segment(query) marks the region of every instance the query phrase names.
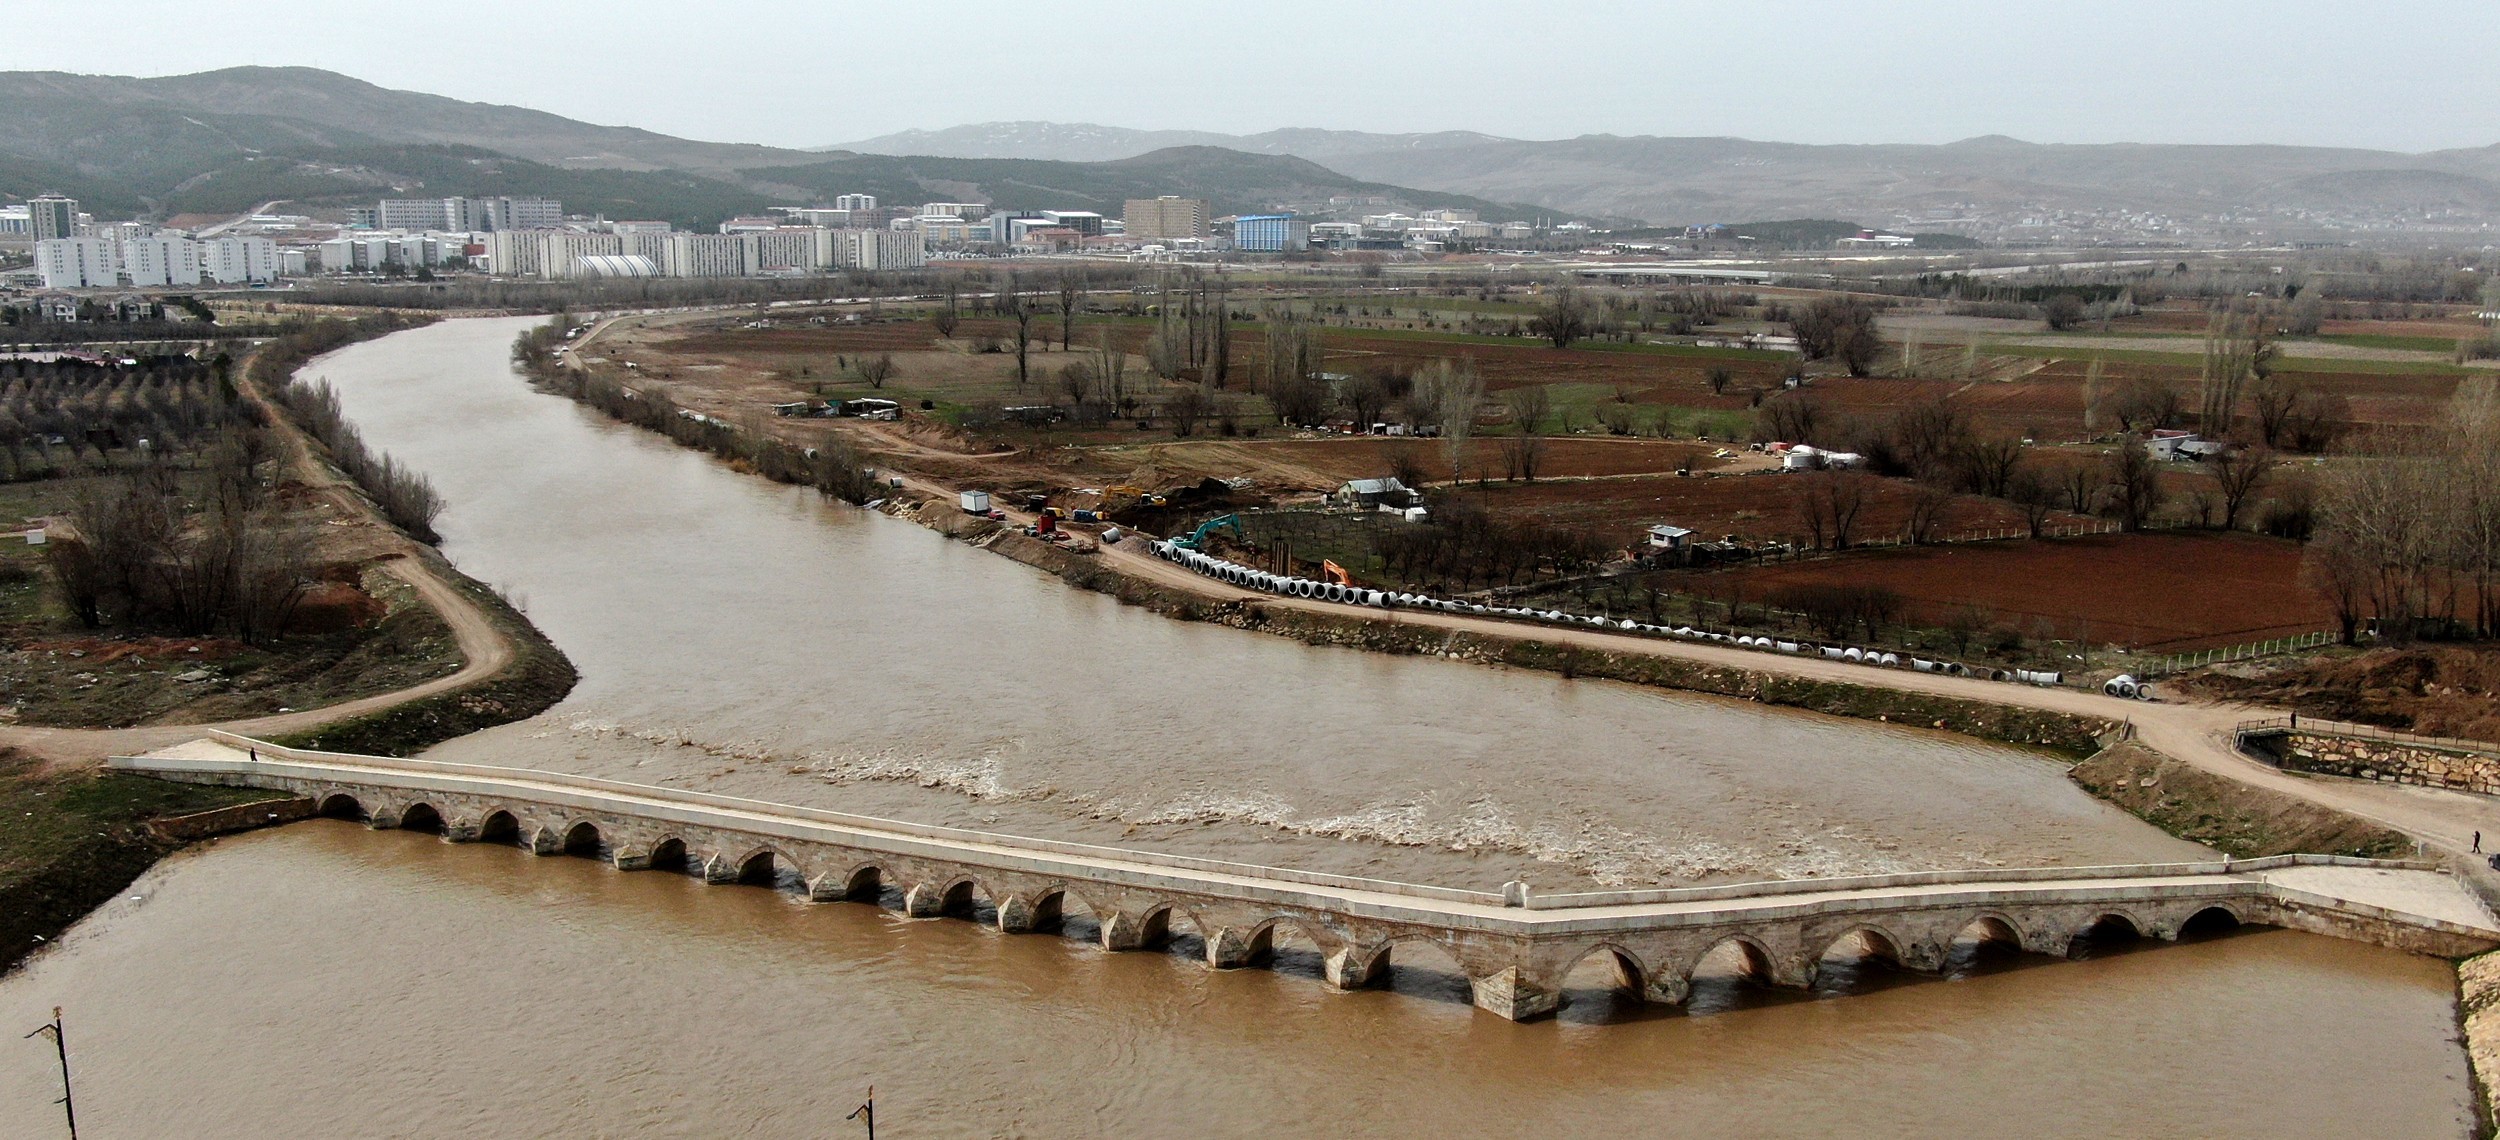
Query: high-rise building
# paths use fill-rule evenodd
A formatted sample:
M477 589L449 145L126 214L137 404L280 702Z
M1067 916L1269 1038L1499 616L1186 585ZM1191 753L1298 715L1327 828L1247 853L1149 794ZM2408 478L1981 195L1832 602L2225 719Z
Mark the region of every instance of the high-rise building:
M862 194L845 194L835 197L834 208L843 211L860 211L877 209L877 199L874 195Z
M36 261L46 288L57 289L113 287L119 285L119 270L114 243L102 238L65 237L42 240L36 244Z
M228 284L274 281L278 275L280 255L273 239L255 236L227 236L202 243L202 273L208 280Z
M38 241L78 237L79 207L75 199L53 194L46 194L30 199L28 203L32 236Z
M1123 214L1126 235L1133 239L1148 241L1167 241L1185 239L1207 239L1210 235L1210 212L1207 200L1168 196L1158 198L1127 200Z
M120 243L121 271L131 285L139 287L163 287L200 284L202 279L200 251L197 243L187 238L158 235L126 239Z

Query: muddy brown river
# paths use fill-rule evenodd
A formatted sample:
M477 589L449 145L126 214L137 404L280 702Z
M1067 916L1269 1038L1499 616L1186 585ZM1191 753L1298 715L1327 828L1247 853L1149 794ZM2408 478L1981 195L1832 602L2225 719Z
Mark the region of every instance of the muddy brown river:
M2072 962L1962 957L1944 981L1839 965L1811 995L1766 994L1705 978L1689 1010L1624 1005L1591 983L1556 1020L1521 1027L1472 1010L1459 980L1402 960L1391 991L1329 994L1302 955L1267 970L1209 973L1189 953L1106 955L1077 937L1026 936L772 894L325 821L220 842L169 861L0 986L7 1028L68 1006L84 1134L99 1136L429 1136L481 1131L689 1137L849 1135L840 1118L874 1082L883 1136L1244 1133L1809 1135L2463 1135L2472 1117L2445 963L2271 930ZM769 485L526 388L504 362L522 321L458 321L356 347L319 363L371 440L430 474L447 498L445 552L519 601L583 671L581 688L549 714L440 746L439 757L565 770L951 824L1481 888L1518 876L1546 889L1984 865L2156 861L2197 851L2079 793L2050 759L1959 738L1553 676L1331 649L1149 616L905 523ZM57 1135L48 1053L29 1042L1 1051L0 1136Z

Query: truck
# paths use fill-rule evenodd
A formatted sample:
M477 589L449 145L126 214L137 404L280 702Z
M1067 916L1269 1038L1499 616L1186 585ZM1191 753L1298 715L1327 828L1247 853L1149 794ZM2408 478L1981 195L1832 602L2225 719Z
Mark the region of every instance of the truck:
M959 493L960 508L967 514L986 515L991 509L989 492L979 490L966 490Z

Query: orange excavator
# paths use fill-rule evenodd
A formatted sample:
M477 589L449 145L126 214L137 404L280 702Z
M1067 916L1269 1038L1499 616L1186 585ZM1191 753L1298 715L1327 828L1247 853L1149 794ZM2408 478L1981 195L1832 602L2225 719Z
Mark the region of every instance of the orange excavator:
M1337 585L1351 587L1355 585L1349 573L1333 560L1323 560L1322 571L1325 581Z

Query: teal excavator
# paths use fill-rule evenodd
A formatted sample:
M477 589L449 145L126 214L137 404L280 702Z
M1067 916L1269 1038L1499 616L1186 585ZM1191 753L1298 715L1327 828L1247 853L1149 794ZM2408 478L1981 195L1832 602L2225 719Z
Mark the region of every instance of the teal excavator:
M1174 537L1171 541L1175 547L1192 551L1203 551L1206 540L1219 530L1230 529L1236 538L1246 544L1246 535L1236 515L1228 513L1211 519L1199 525L1192 533L1185 537Z

